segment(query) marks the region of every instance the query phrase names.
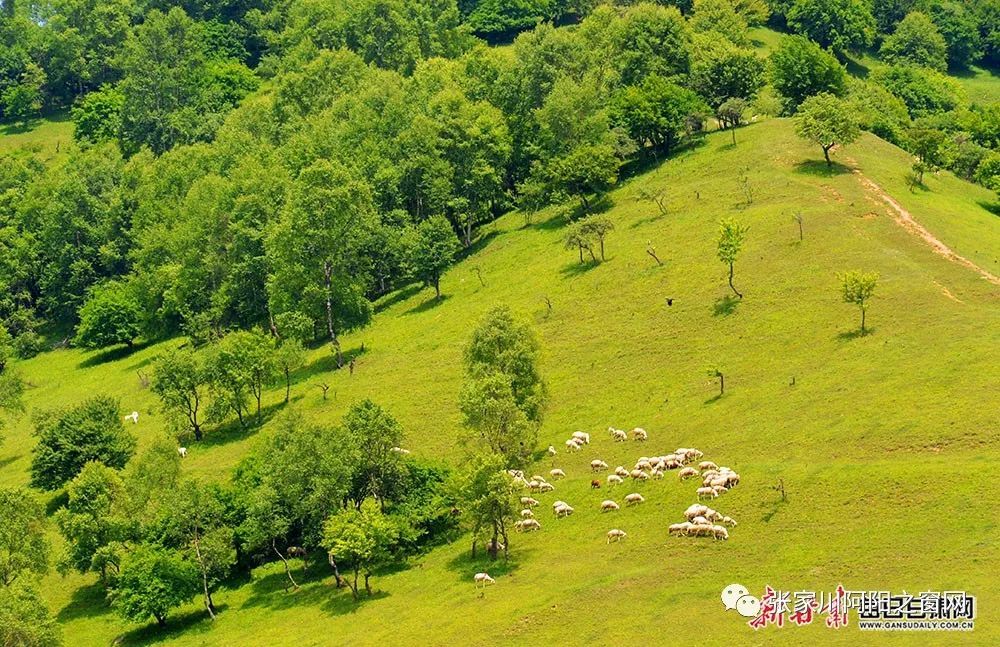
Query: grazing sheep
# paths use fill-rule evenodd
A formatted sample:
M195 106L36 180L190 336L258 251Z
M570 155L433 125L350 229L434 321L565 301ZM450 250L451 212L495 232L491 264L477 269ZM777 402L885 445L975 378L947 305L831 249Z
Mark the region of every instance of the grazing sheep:
M648 434L644 429L636 427L632 431L634 441L644 441L648 440Z
M532 510L530 509L524 509L520 511L520 516L523 518L534 518L534 514Z
M592 480L591 483L591 488L594 489L600 489L601 487L601 482L598 480Z
M677 448L674 452L675 459L681 462L687 462L687 456L688 448Z
M565 478L566 476L565 472L561 469L554 469L550 470L550 476L553 478Z
M554 457L557 453L557 452L554 446L550 445L548 448L547 452L549 456L553 456Z
M531 476L531 479L540 483L545 482L546 480L543 476L539 475L535 475Z
M482 584L484 589L488 584L495 584L495 580L491 576L486 573L475 573L474 578L475 585L478 589L480 584Z
M722 522L723 517L720 513L715 510L708 508L704 513L704 515L707 519L713 522Z
M696 492L699 499L706 498L716 498L718 495L715 490L711 487L702 487L698 488Z
M720 486L725 487L727 483L727 479L723 477L718 477L720 478L715 478L711 480L710 485L711 487L715 487Z
M629 475L629 472L622 466L618 466L615 470L615 474L621 477L625 477Z
M616 442L626 442L628 437L626 432L622 430L614 430L613 435L613 440Z
M544 493L554 491L555 487L551 484L546 482L542 482L538 488L539 492Z
M619 511L620 507L615 501L611 500L606 500L601 503L601 512L615 511Z
M650 475L655 479L662 479L664 475L664 472L660 469L657 468L652 471Z
M599 459L591 460L591 465L592 471L596 472L603 470L608 469L608 465L603 461Z
M703 516L697 516L690 522L695 525L704 525L709 524L708 519Z
M179 454L181 458L185 458L187 455L187 448L185 447L179 447L178 450L178 454Z
M131 419L133 423L133 424L137 424L139 415L138 411L134 411L130 413L130 414L125 416L125 420L127 420Z
M607 482L610 487L614 485L623 483L622 477L616 474L612 474L607 477Z
M585 432L579 431L572 433L572 438L573 438L585 444L590 444L590 434Z
M693 524L690 522L671 524L668 529L668 535L686 535L689 531Z
M717 470L718 466L714 462L710 461L703 461L699 463L698 468L700 470Z
M534 507L540 504L538 501L530 497L520 497L520 504L530 507Z
M553 509L558 508L558 507L568 505L566 502L559 500L555 500L552 505Z
M527 483L529 490L535 491L540 489L541 483L537 480L533 479Z
M734 519L728 516L723 516L722 521L723 524L728 525L731 527L736 527L737 523Z
M566 448L572 451L575 450L579 450L580 446L576 440L571 438L565 441Z
M524 519L514 523L515 530L519 532L529 532L541 529L541 524L535 519Z
M692 504L684 513L685 518L690 522L694 517L702 515L709 510L706 505L696 504Z
M637 493L631 493L624 498L626 505L633 505L643 503L645 499L641 494Z
M689 535L698 536L713 536L713 525L703 524L693 524L689 531Z
M681 480L685 480L699 475L698 471L692 467L685 467L679 471L678 475Z
M739 484L740 478L739 474L732 472L724 474L724 478L726 482L725 485L728 487L733 487Z
M560 518L571 515L575 511L572 507L568 505L562 505L554 510L555 515Z
M637 468L635 469L634 469L629 472L629 476L634 479L642 478L640 476L640 475L645 473L643 471Z
M715 539L722 540L728 540L729 536L727 529L725 527L717 525L712 525L712 531Z
M296 546L291 546L287 548L286 554L290 557L300 557L304 558L308 552L304 548Z
M671 470L681 468L683 464L678 459L674 458L673 459L665 460L664 464L666 468Z
M524 471L511 469L506 471L510 476L516 479L519 478L524 478Z
M607 536L607 543L610 544L612 540L617 542L627 537L627 534L623 531L619 529L613 529L608 531Z
M630 475L635 479L644 481L649 479L649 474L640 470L637 475L635 474Z
M688 450L687 456L692 460L696 460L702 458L704 454L700 451L693 448Z
M409 455L411 452L408 450L403 448L397 447L392 447L390 450L391 452L402 455Z
M712 489L716 496L716 497L726 492L727 490L728 489L722 486L712 486L711 490Z
M636 469L645 470L651 470L652 466L648 460L639 460L636 465Z

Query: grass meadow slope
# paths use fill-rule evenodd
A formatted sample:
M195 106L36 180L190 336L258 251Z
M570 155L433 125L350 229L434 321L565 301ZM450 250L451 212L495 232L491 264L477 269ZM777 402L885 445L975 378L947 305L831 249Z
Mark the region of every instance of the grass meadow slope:
M573 430L588 430L594 440L583 452L539 460L537 473L560 466L569 476L542 500L542 532L512 536L511 563L488 565L498 584L480 593L470 579L484 564L469 560L466 541L435 549L398 572L375 578L376 595L356 605L318 565L298 592L285 593L279 566L265 566L215 596L222 613L210 624L196 600L173 616L166 631L139 625L124 633L91 576L47 577L44 591L71 644L296 644L564 644L681 641L703 644L927 643L923 634L861 634L854 625L837 631L818 624L754 632L734 612L724 613L718 593L732 581L759 593L767 584L782 590L887 589L895 591L966 590L978 596L979 615L974 633L947 633L948 644L1000 643L1000 598L993 574L1000 568L1000 485L994 474L1000 453L1000 286L937 252L897 223L885 201L862 182L862 175L876 183L944 244L993 275L1000 274L1000 222L992 193L943 173L929 178L926 191L910 193L903 180L908 155L870 135L835 153L836 167L827 170L820 150L797 139L786 120L769 120L739 130L735 147L725 132L629 181L610 195L607 262L581 265L574 251L563 251L564 215L555 208L536 215L530 225L517 213L497 221L473 254L444 275L442 302L415 286L382 300L372 326L346 337L343 345L357 358L354 374L336 370L327 348L317 348L293 387L294 405L318 420L335 423L351 402L370 396L401 420L412 453L457 465L463 455L458 407L462 348L477 318L494 303L508 303L534 320L544 349L542 369L551 393L539 444L559 447ZM589 461L631 465L640 456L666 453L690 445L742 474L742 483L714 505L739 521L728 542L668 537L666 530L695 499L695 485L669 473L662 481L623 486L613 498L638 490L648 502L607 516L597 511L608 490L591 491ZM60 350L23 363L30 409L76 401L106 391L142 414L134 429L144 443L164 432L163 418L137 376L172 340L132 352ZM255 434L215 429L190 450L183 469L205 479L223 479L267 426ZM727 216L750 226L734 280L746 298L734 302L715 252L719 221ZM867 318L873 334L858 336L859 311L841 301L837 273L853 268L882 275ZM0 449L0 482L25 484L33 440L27 415L13 425ZM649 443L611 443L607 426L647 428ZM666 190L668 213L637 199L643 189ZM576 515L555 521L546 510L555 497L574 505ZM629 533L623 543L606 545L605 532L615 526ZM706 372L713 366L725 372L725 396ZM277 411L284 391L267 393L268 412ZM744 168L753 197L749 204L738 177ZM322 399L319 382L330 383L329 400ZM787 502L772 488L782 480ZM654 245L663 267L646 254ZM803 215L802 242L794 214Z

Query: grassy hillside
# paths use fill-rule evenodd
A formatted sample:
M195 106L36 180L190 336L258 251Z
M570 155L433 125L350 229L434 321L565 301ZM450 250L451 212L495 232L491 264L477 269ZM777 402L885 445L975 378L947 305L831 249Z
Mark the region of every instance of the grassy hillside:
M51 159L67 152L74 146L73 135L73 124L68 113L61 113L45 119L33 120L26 129L22 125L8 124L0 125L0 152L26 147L35 148L41 153L45 159Z
M457 464L462 456L457 398L461 380L461 349L476 319L493 303L509 303L533 319L541 337L551 401L539 441L558 446L575 429L593 433L586 451L539 462L537 473L559 466L570 476L542 499L541 533L513 536L510 565L472 563L465 542L436 549L404 570L374 579L378 595L357 605L318 567L299 592L285 594L279 567L259 567L250 580L215 596L223 611L212 625L195 601L173 617L166 632L142 625L123 631L91 577L48 577L45 593L72 644L142 643L201 644L340 644L569 644L653 640L665 635L707 644L859 642L857 628L792 627L755 634L718 600L723 586L738 581L757 594L767 585L786 590L816 589L967 590L978 596L980 614L974 634L947 634L951 644L988 644L1000 641L1000 598L991 575L1000 565L996 542L1000 486L990 473L998 458L997 368L1000 364L1000 287L941 255L896 223L885 202L863 185L853 167L883 188L953 250L996 275L1000 256L1000 227L990 193L944 174L928 180L928 191L910 195L902 182L908 156L870 135L835 155L841 164L828 172L819 150L796 139L788 122L774 119L740 130L735 148L726 132L626 183L611 195L608 262L585 266L562 247L564 218L556 208L538 215L530 227L515 213L495 223L475 253L445 275L443 302L414 287L384 299L371 327L345 338L345 348L358 354L356 373L333 372L328 350L319 348L293 388L294 404L317 419L334 423L353 400L371 396L403 423L412 453ZM694 484L669 473L663 481L621 488L613 497L641 490L648 503L605 517L596 508L608 491L591 492L589 460L629 465L641 455L661 454L689 445L742 473L742 483L714 506L739 521L728 542L667 537L666 529L694 499ZM135 430L145 443L163 431L163 419L136 375L175 340L132 353L57 351L20 364L30 383L31 410L108 391L142 414ZM210 432L204 443L190 448L184 471L205 478L224 478L255 439L236 432ZM858 310L841 302L836 272L855 268L878 271L882 277L868 317L874 334L858 337ZM734 278L746 298L730 300L724 267L714 255L719 220L730 216L751 226ZM32 442L27 416L14 425L0 449L0 482L25 483ZM649 443L612 444L607 426L647 428ZM667 191L669 214L635 198L644 187ZM472 586L471 575L487 567L498 583L482 594ZM547 511L555 497L574 505L575 516L557 521ZM705 372L714 365L726 373L725 397ZM736 176L746 168L754 200L747 206ZM615 526L630 534L620 545L606 545L605 532ZM897 633L892 643L925 643L926 636ZM653 244L666 265L658 268L644 250ZM772 488L781 478L789 495L785 503ZM266 398L273 412L283 395L277 388ZM804 215L804 241L798 241L797 211ZM326 403L316 383L332 385Z

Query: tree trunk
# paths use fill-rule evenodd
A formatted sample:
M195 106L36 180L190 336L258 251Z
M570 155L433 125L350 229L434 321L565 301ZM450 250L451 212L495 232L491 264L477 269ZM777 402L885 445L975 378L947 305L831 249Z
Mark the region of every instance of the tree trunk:
M600 249L601 259L602 261L606 260L605 257L605 251L604 240L602 237L600 240Z
M583 253L583 245L578 243L579 261L581 264L584 262Z
M597 260L593 250L592 247L587 247L587 250L593 262L597 263Z
M732 139L732 143L735 147L736 143L736 137L735 135L736 125L737 124L733 123L730 128L731 130Z
M343 367L343 356L333 321L332 306L332 299L330 292L332 281L332 268L329 262L324 262L324 283L326 291L325 310L326 308L327 328L328 332L337 360L338 368Z
M720 383L720 396L724 395L724 376L720 371L719 375Z
M208 585L208 575L204 560L200 551L200 541L196 530L194 538L194 546L202 576L203 590L205 601L205 606L213 622L216 618L214 611L214 607Z
M370 579L370 574L366 573L364 577L365 586L367 595L370 597L372 594L372 590L370 586L369 577Z
M295 581L292 575L287 559L282 554L276 547L274 538L272 541L272 548L282 561L283 563L285 572L287 577L296 590L300 587ZM287 586L286 589L287 592Z
M832 167L832 162L829 153L830 148L834 145L832 144L828 146L823 145L824 156L828 167Z
M353 582L350 586L354 600L357 601L358 599L358 580L359 574L357 569L355 569L354 572Z
M344 583L339 571L336 561L332 553L328 553L328 561L333 569L335 578L336 588L342 588Z
M589 203L587 199L585 194L581 194L580 197L582 205L584 212L590 213L589 212Z
M153 615L157 619L158 626L162 627L166 626L165 615L157 613Z
M862 316L861 319L861 330L862 334L864 334L866 330L865 325L865 320L866 310L863 306L861 309Z
M284 401L287 405L290 399L290 368L286 365L284 368L284 372L286 384L286 392Z
M733 263L729 263L729 285L735 294L742 300L743 296L735 287L733 283L734 267Z
M439 301L441 297L440 286L440 277L435 276L433 283L435 290L436 294L435 299Z

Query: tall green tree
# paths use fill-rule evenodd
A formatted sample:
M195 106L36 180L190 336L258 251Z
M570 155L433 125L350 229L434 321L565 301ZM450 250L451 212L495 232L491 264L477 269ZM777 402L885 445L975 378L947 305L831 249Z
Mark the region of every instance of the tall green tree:
M197 567L176 552L151 545L141 544L126 554L114 586L107 594L112 606L124 619L134 622L142 622L153 616L160 626L165 626L168 613L173 609L191 600L199 592L199 576Z
M344 510L333 516L325 523L322 544L328 551L332 559L339 563L345 563L353 570L353 578L347 581L354 599L358 601L359 575L363 575L365 589L368 595L372 595L370 579L374 572L401 559L402 555L401 547L408 530L403 522L374 508Z
M27 127L33 118L38 117L43 105L43 88L46 82L46 75L44 70L36 64L29 62L19 78L18 82L4 90L2 95L4 116L11 121L20 121L23 127Z
M13 646L58 647L63 644L60 627L55 618L49 613L45 601L30 581L19 581L10 586L0 587L0 643Z
M788 25L795 31L808 37L823 47L842 55L849 51L859 51L871 45L874 39L875 23L869 4L863 0L795 0L787 14Z
M36 416L34 434L37 439L30 468L32 485L47 490L55 490L75 477L84 465L91 461L97 461L110 467L121 468L133 456L137 439L125 430L118 402L111 397L98 395L72 407L42 411Z
M898 25L895 30L883 43L880 50L881 57L888 62L907 62L941 71L947 69L947 45L941 33L926 14L914 11L908 14Z
M140 334L140 304L128 287L114 281L92 288L79 312L80 322L77 327L76 342L85 347L100 348L120 344L132 347L135 339Z
M449 222L443 216L435 216L417 225L416 235L412 251L411 262L415 275L426 283L434 287L437 300L441 298L440 283L441 275L453 261L459 250L459 243Z
M474 557L478 545L485 540L491 558L496 559L501 546L506 559L510 549L508 528L514 523L517 512L516 486L505 470L506 458L500 454L482 453L473 456L465 462L463 469L453 477L452 485L459 508L463 511L462 519L464 525L472 534L472 553Z
M316 321L323 321L339 365L344 365L339 336L342 332L364 325L370 320L373 308L363 294L368 283L359 254L375 220L374 208L368 186L339 164L320 160L302 171L293 184L286 208L266 243L268 259L272 269L267 288L272 312L304 311Z
M720 261L727 265L729 271L728 276L729 286L738 298L742 299L743 295L736 289L733 283L735 262L743 246L745 236L749 227L732 220L723 220L720 224L720 234L717 246L717 255Z
M857 117L849 104L833 95L824 93L806 99L799 108L796 118L796 132L800 137L816 143L822 147L827 165L832 166L830 151L836 145L845 145L853 142L861 135Z
M196 440L201 440L203 435L202 422L199 418L206 396L205 391L210 379L203 357L190 348L186 347L167 351L156 360L151 388L159 398L164 410L176 426L186 428L192 432Z
M246 424L245 416L249 410L248 401L252 396L256 405L256 418L260 419L263 390L275 373L274 342L268 335L256 331L236 331L228 334L211 350L208 367L212 385L216 391L215 403L235 413L242 426Z
M0 580L1 588L10 586L14 581L27 574L41 575L48 569L49 544L46 535L46 521L44 509L28 490L21 488L0 488Z
M776 90L785 100L786 111L793 112L807 97L826 92L836 95L842 95L846 90L846 72L843 66L831 55L814 43L801 36L792 36L784 39L771 56L772 81Z
M403 466L396 450L402 445L403 435L402 427L390 413L370 400L366 399L352 405L343 418L343 428L356 450L352 464L352 486L350 496L358 510L368 497L373 497L384 511L389 498L398 493L398 488L403 478Z

